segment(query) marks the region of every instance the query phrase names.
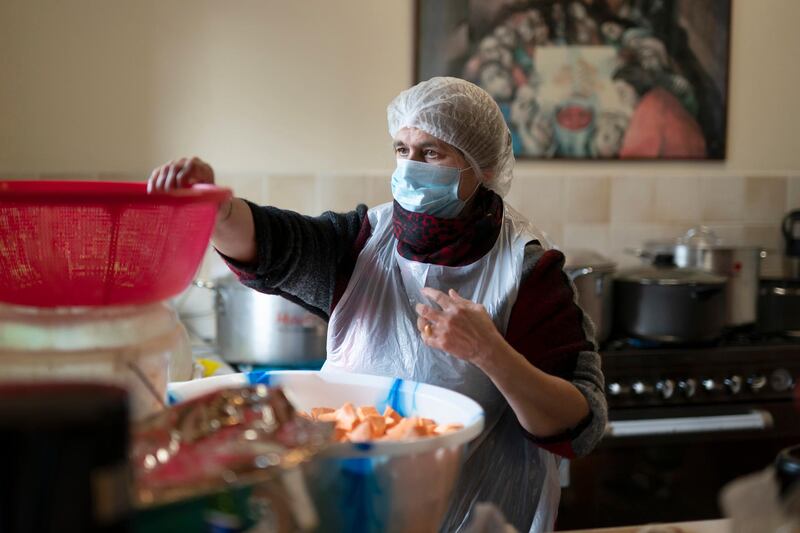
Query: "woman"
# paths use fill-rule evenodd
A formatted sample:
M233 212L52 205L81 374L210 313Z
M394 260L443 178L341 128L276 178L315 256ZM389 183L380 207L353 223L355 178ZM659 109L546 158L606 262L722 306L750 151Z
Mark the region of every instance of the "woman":
M368 210L363 205L346 214L325 213L316 219L235 199L221 209L212 242L244 284L264 292L283 295L329 320L326 371L360 372L410 379L448 387L473 397L486 411L486 429L472 445L443 530L452 531L464 525L475 502L494 502L518 530L542 531L552 528L559 495L556 457L588 453L601 437L607 419L600 362L592 340L591 325L575 303L573 289L562 270L564 255L549 249L534 227L501 200L510 185L513 163L510 134L496 103L480 87L456 78L433 78L401 93L387 108L398 166L391 179L394 202ZM150 188L166 189L213 181L212 168L196 159L181 159L152 171Z

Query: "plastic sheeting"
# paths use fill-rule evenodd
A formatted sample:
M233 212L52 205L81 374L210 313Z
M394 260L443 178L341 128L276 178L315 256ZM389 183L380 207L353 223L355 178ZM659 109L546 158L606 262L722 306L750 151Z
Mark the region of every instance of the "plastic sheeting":
M555 457L526 439L509 404L487 376L475 366L424 344L416 327L416 302L431 303L420 293L423 286L444 290L455 288L465 298L484 305L500 332L505 332L521 278L525 244L533 240L547 241L524 219L506 205L502 229L492 250L476 262L462 267L447 267L410 261L398 255L392 229L392 204L385 204L368 212L374 232L360 255L347 288L331 317L328 330L328 359L322 371L345 371L389 376L425 382L455 390L471 397L482 406L486 414L486 427L469 451L443 530L456 531L465 527L471 511L478 502L493 502L513 526L522 531L540 532L552 529L559 498L557 463Z

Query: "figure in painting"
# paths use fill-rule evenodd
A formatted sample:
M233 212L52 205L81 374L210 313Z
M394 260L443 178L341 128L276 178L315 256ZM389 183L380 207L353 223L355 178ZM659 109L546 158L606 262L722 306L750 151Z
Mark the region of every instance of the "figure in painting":
M729 9L703 10L701 5L714 0L484 0L480 3L482 26L473 21L460 70L452 73L480 85L496 99L511 130L514 151L518 156L544 158L678 158L682 160L724 156L724 106L726 79L719 79L719 69L713 69L717 79L708 72L709 57L699 57L691 47L689 36L695 39L727 39ZM720 25L719 35L708 36L708 22ZM712 13L718 20L702 19ZM476 10L476 0L467 3Z

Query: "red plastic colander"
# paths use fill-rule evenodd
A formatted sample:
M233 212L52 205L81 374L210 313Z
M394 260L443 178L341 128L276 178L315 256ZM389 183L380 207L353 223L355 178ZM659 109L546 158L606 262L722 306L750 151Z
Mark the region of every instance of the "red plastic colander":
M209 185L196 185L189 189L148 194L145 183L42 181L0 181L0 302L39 307L124 305L150 303L176 296L189 285L205 253L213 228L219 204L231 197L231 190Z

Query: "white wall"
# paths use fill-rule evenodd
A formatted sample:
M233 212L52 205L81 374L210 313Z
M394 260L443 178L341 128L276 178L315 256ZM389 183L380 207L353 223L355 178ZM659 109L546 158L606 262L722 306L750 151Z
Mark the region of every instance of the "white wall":
M393 163L385 123L385 106L394 95L412 82L412 1L377 0L301 1L256 0L1 0L0 17L0 175L127 173L142 177L152 166L181 154L199 154L213 163L221 175L313 174L389 171ZM800 0L733 0L733 14L728 157L725 163L602 163L520 162L518 175L659 176L690 175L750 176L800 174L800 142L798 138L800 67Z
M119 1L97 0L3 0L0 4L0 54L3 76L0 86L0 172L8 174L124 172L141 174L154 165L181 154L198 153L214 163L221 172L245 173L313 171L386 166L391 158L384 124L386 103L410 81L411 3L401 2L350 1L332 2L153 0Z

